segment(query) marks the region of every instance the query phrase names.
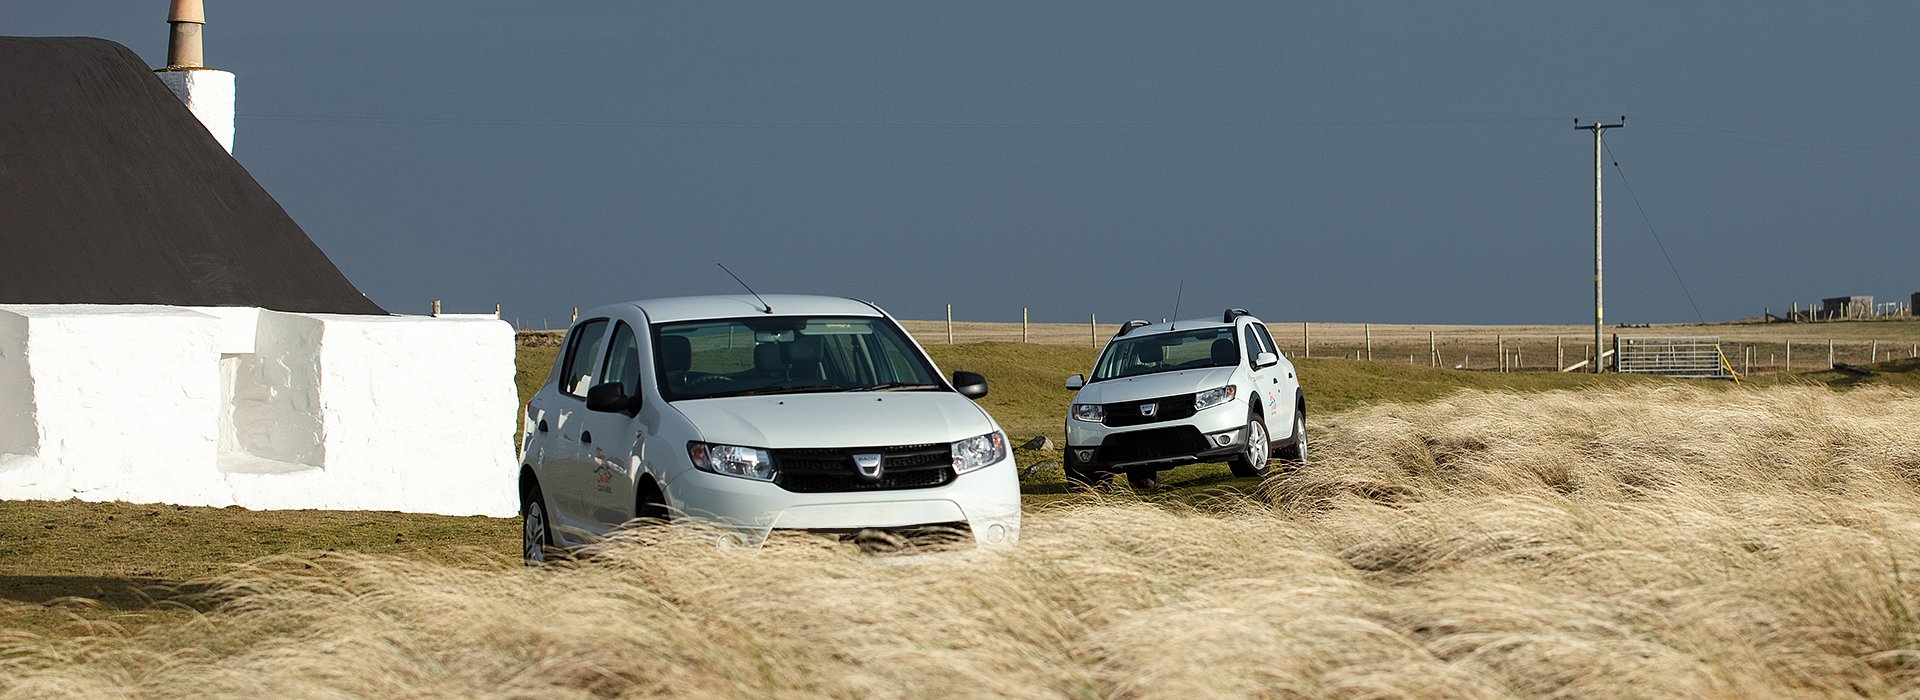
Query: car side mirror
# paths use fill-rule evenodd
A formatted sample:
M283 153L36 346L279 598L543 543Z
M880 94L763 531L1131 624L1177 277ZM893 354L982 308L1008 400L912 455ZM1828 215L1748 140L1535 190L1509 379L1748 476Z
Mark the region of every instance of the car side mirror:
M953 384L957 392L971 399L977 399L985 396L989 392L986 378L978 373L966 371L956 371L953 375Z
M1269 352L1261 352L1256 356L1254 364L1255 368L1261 368L1273 365L1278 362L1278 357L1275 353Z
M597 412L637 414L640 404L638 397L629 397L622 382L609 382L600 384L589 389L586 400L588 410Z
M1085 380L1083 375L1079 374L1074 374L1067 378L1065 382L1065 388L1071 390L1079 390L1085 386Z

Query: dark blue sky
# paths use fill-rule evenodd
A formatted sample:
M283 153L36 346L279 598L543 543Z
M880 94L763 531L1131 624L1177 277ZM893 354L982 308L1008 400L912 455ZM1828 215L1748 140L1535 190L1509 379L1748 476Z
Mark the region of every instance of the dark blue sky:
M365 292L392 311L423 312L438 297L454 312L504 307L524 325L563 319L569 308L631 298L737 291L713 263L723 261L763 292L843 294L873 299L903 318L938 318L949 301L963 320L1017 320L1024 305L1040 320L1165 316L1183 278L1188 310L1243 305L1271 321L1584 322L1591 318L1592 141L1571 119L1630 117L1607 141L1707 319L1734 318L1825 296L1870 293L1888 301L1920 289L1914 202L1920 187L1920 148L1910 135L1920 114L1920 3L1038 3L208 2L207 61L239 75L237 156ZM1692 321L1694 314L1616 171L1607 168L1609 321ZM0 34L104 36L163 63L166 1L6 0Z

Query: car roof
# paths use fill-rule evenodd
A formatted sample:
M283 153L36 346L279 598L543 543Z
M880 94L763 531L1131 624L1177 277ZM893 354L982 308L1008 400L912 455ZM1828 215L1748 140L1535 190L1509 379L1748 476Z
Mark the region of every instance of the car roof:
M1154 323L1139 327L1127 332L1123 337L1127 338L1171 332L1218 328L1230 328L1235 324L1224 322L1217 318L1190 319L1178 320L1171 323ZM1242 317L1259 324L1259 319L1249 315Z
M606 313L605 309L621 306L637 306L645 312L649 321L657 323L716 318L731 318L767 315L766 306L771 306L773 316L793 315L879 317L884 314L876 307L866 302L840 297L770 294L757 298L751 295L735 295L688 296L638 300L596 309L592 313Z

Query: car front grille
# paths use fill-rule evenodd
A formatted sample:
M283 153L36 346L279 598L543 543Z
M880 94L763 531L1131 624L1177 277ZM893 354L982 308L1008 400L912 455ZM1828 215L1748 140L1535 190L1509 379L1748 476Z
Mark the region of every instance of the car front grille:
M1105 425L1112 427L1123 427L1191 418L1195 413L1194 393L1115 403L1105 404ZM1152 416L1146 416L1143 408L1150 405L1154 407Z
M775 484L788 491L804 493L855 492L930 488L944 485L954 480L951 446L947 443L923 444L865 448L818 448L771 450L777 472ZM882 455L882 469L879 479L868 479L857 471L853 454L878 453Z
M1107 436L1098 450L1097 461L1104 463L1132 462L1193 455L1207 450L1210 445L1198 429L1192 426L1171 427L1116 433Z

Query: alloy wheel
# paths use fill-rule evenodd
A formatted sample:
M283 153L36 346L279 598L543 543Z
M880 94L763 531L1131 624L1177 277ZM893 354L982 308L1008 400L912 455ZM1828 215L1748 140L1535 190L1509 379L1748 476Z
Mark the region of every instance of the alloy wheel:
M1247 443L1245 455L1248 463L1256 469L1263 468L1268 463L1270 446L1266 430L1263 423L1257 420L1249 422Z
M547 525L543 506L539 501L535 500L528 503L523 516L523 557L529 565L538 564L544 561Z

